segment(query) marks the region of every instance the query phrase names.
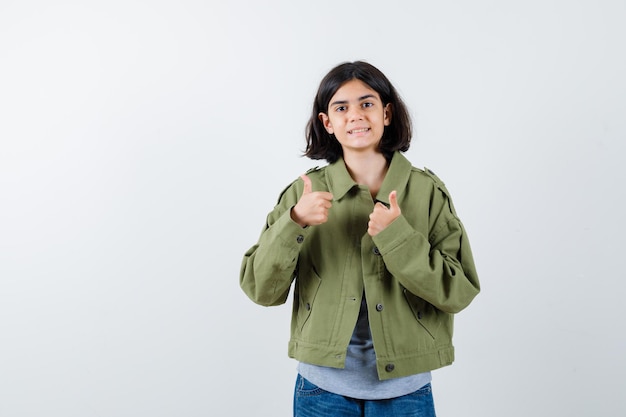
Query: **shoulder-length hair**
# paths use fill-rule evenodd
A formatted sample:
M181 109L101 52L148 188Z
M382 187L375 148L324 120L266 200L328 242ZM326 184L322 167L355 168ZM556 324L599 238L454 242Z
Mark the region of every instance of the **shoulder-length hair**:
M322 80L314 100L311 116L306 126L306 140L307 144L304 155L312 159L324 159L331 163L337 161L343 154L342 147L335 137L327 132L319 118L319 113L328 113L328 107L330 100L341 86L347 82L356 79L362 81L379 94L384 106L391 103L391 120L389 125L385 127L383 135L379 144L379 149L387 159L390 159L395 151L405 152L409 149L412 133L412 125L410 116L404 103L394 87L388 79L382 72L372 65L363 61L356 61L341 64L332 69Z

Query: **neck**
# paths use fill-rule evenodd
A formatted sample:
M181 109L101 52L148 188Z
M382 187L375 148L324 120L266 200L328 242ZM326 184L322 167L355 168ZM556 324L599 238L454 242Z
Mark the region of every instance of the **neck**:
M358 184L368 186L373 197L378 193L386 174L388 166L387 161L382 153L376 152L375 153L357 154L344 154L344 161L351 176Z

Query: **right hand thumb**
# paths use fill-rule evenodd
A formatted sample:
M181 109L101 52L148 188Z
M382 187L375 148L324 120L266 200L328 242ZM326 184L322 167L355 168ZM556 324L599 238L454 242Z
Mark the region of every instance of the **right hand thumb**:
M308 194L312 192L312 184L310 178L305 174L303 174L299 177L303 180L304 184L303 195L306 194Z

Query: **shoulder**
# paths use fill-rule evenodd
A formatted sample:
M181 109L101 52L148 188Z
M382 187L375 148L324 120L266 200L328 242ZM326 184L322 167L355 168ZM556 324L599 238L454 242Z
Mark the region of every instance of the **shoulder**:
M431 168L425 167L423 169L412 167L411 170L411 177L410 181L417 183L416 185L423 187L427 186L434 190L438 190L446 196L444 197L450 198L451 196L444 182Z
M439 176L435 174L433 170L425 167L424 169L412 168L412 179L419 178L416 182L418 187L426 188L431 190L431 197L434 201L438 201L438 204L449 207L449 211L456 217L456 211L453 204L451 194L443 181Z
M441 178L435 174L435 172L431 169L427 167L425 167L422 169L417 168L413 167L413 170L418 172L420 176L424 177L427 180L431 182L437 186L445 187L445 184Z
M321 166L323 167L317 166L316 166L309 169L304 173L309 176L314 176L323 175L324 171L326 170L326 166Z
M421 168L416 167L411 165L411 180L423 181L429 183L433 183L431 184L445 186L444 182L437 176L433 170L427 167Z
M409 181L418 183L422 187L428 184L438 187L445 187L444 182L436 175L432 169L425 167L423 169L415 167L407 157L400 152L396 152L393 157L392 162L392 168L399 176L403 176L405 172L409 171Z
M300 177L293 179L290 183L286 185L280 193L278 199L278 203L286 199L293 200L294 196L297 202L298 197L302 194L303 186L303 182ZM314 183L318 181L323 177L326 166L321 167L317 166L307 170L304 174L308 176Z

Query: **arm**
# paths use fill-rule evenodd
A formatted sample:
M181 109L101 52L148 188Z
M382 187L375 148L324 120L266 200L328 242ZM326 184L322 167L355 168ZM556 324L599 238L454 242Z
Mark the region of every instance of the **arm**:
M282 193L279 202L272 212L268 215L266 224L257 243L245 253L240 272L240 284L245 293L256 303L267 306L281 304L286 301L292 281L295 278L299 254L303 244L312 231L310 227L327 222L328 212L331 206L332 195L327 192L313 192L311 182L307 175L301 175L302 182L295 182Z
M450 313L457 313L467 306L480 291L480 287L468 238L465 229L456 214L447 194L437 187L434 192L430 215L433 221L427 236L414 228L405 217L401 214L386 228L372 238L382 254L387 269L404 288L441 310Z
M288 208L282 212L278 206L268 217L267 222L262 232L258 242L245 253L241 266L240 275L240 286L252 301L258 304L268 306L283 304L287 298L291 284L294 278L301 244L308 234L308 230L302 228L291 219ZM278 216L274 222L274 216Z

